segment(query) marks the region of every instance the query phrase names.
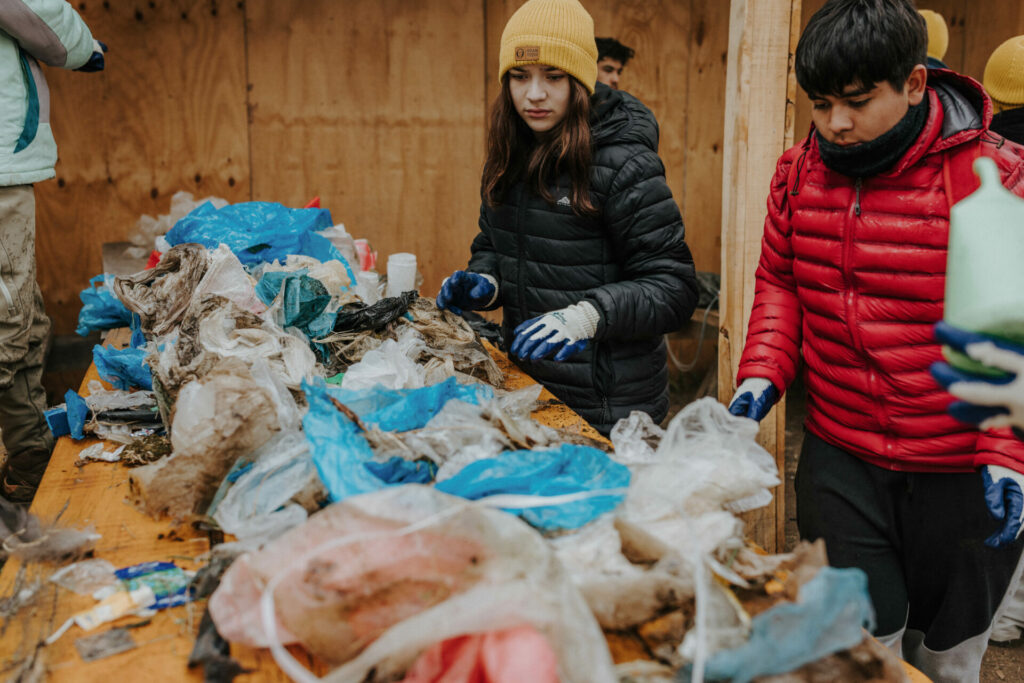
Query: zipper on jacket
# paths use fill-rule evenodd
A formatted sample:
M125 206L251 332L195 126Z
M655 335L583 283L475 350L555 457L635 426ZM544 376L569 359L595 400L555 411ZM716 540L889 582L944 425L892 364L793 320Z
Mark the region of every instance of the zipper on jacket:
M515 218L515 223L517 238L517 255L518 287L517 296L520 313L521 323L528 319L528 315L525 300L525 238L523 233L521 217L524 212L523 202L524 190L523 192L524 184L521 182L518 187Z
M855 184L856 195L855 206L855 213L858 218L861 214L861 198L862 178L857 178Z

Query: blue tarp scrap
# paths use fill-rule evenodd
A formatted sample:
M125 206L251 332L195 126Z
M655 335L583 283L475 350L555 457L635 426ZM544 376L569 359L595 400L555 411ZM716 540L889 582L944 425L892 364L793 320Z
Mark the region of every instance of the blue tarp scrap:
M864 629L874 628L874 614L867 588L867 575L859 569L839 569L824 566L811 580L801 587L798 602L780 604L754 617L749 640L737 649L716 652L706 664L705 680L745 683L757 677L783 674L832 654L852 648L862 642L866 636ZM680 674L680 680L691 680L686 670Z
M611 460L606 453L592 447L565 444L554 450L522 450L502 453L498 458L479 460L468 465L453 477L437 484L437 490L473 500L497 494L514 494L551 496L597 490L628 487L630 480L628 468ZM542 530L573 529L583 526L602 514L612 510L624 499L621 494L594 497L562 505L510 511L522 517L533 526Z
M79 313L78 322L76 333L82 336L87 336L91 331L112 329L127 326L130 321L131 314L121 301L116 298L105 282L106 274L101 274L90 279L88 287L82 291L79 295L83 305Z
M72 390L68 390L65 395L65 402L69 432L73 439L80 440L84 438L84 426L90 409L84 398Z
M374 461L366 463L365 467L382 480L391 485L416 483L427 484L433 482L438 468L436 464L431 461L423 460L410 461L396 456L383 463Z
M176 223L166 236L167 241L172 245L195 241L213 250L222 243L227 245L243 265L254 265L262 262L285 261L288 255L308 255L321 261L338 260L344 262L353 284L355 279L350 266L328 239L316 233L333 225L329 210L317 208L295 209L274 202L242 202L217 209L208 201L195 209Z
M93 349L93 360L101 378L112 384L115 388L126 390L136 387L147 390L152 390L152 376L150 367L145 363L145 359L148 354L144 348L131 348L121 349L96 345Z

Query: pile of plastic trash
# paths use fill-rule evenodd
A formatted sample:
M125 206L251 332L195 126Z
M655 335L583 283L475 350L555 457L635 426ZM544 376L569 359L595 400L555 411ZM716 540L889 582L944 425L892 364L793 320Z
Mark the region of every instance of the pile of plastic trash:
M502 371L471 325L414 291L389 292L366 253L324 210L255 203L196 206L152 239L161 253L153 267L129 277L95 277L83 295L82 330L128 325L135 331L128 349L96 347L96 365L114 390L92 387L86 398L69 391L65 405L50 416L55 428L116 442L81 458L131 467L131 501L148 514L182 520L201 517L234 539L213 548L200 591L193 582L189 599L209 598L194 658L224 666L223 651L207 661L201 653L213 638L269 649L284 672L296 681L604 681L749 680L789 673L787 680L902 680L898 663L865 634L873 619L863 573L828 568L822 547L803 545L788 555L765 555L745 541L738 513L768 504L779 481L774 459L756 443L757 426L708 398L689 405L663 429L638 412L618 424L609 443L535 421L540 386L508 392ZM297 644L333 669L325 679L316 678L288 649Z

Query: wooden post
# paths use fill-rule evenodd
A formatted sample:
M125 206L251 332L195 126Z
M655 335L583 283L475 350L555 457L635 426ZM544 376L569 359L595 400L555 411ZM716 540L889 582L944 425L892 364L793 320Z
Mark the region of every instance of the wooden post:
M778 157L793 143L795 80L791 61L799 31L801 0L732 0L727 65L723 181L722 242L722 322L719 341L719 398L728 404L735 390L734 384L754 296L754 274L759 260L768 189ZM744 515L748 536L771 553L781 551L784 545L785 509L784 484L776 488L774 505ZM781 478L785 477L785 407L784 400L762 422L759 442L775 456Z

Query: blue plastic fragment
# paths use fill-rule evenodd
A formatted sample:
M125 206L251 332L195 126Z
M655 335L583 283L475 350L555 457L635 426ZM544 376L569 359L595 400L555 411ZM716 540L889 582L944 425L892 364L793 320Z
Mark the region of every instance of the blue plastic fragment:
M750 638L740 647L715 653L706 664L705 680L745 683L757 677L783 674L834 653L855 647L866 638L865 630L874 628L874 613L868 592L866 574L858 569L839 569L824 566L812 579L801 587L798 602L780 604L753 617Z
M54 437L60 437L70 434L70 430L66 405L47 409L44 413L44 417Z
M72 390L68 390L65 395L65 401L68 427L70 435L75 439L79 440L84 438L84 426L90 409L85 399Z
M565 444L554 450L522 450L502 453L498 458L479 460L468 465L454 476L436 485L437 490L473 500L497 494L516 494L548 496L627 487L631 479L628 468L610 459L606 453L592 447ZM613 510L623 499L623 495L604 495L555 506L510 510L541 530L574 529L583 526L602 514Z
M411 461L395 456L385 462L379 462L373 461L365 463L365 467L387 484L407 484L412 483L429 484L434 480L438 468L436 464L430 461L419 460Z

